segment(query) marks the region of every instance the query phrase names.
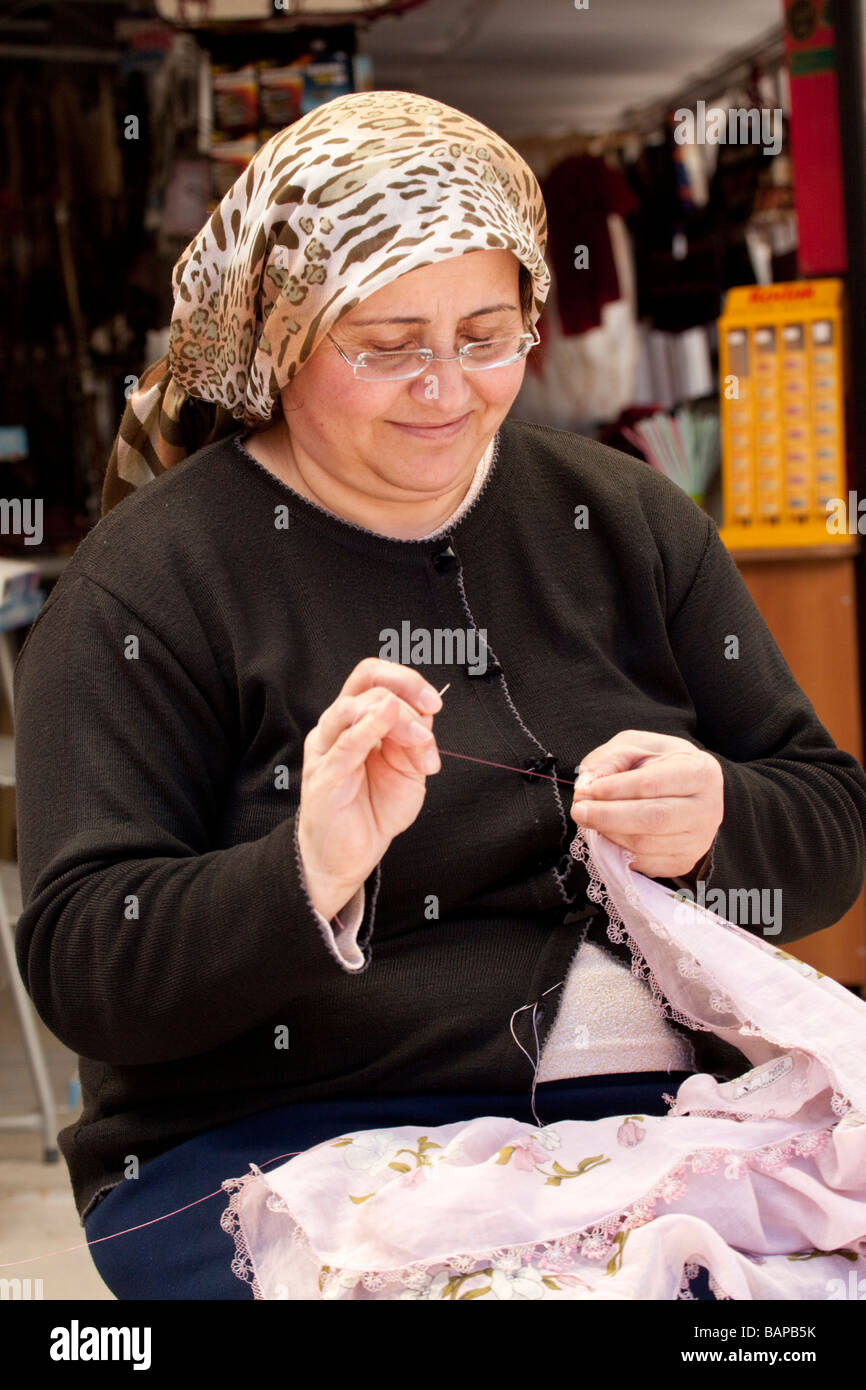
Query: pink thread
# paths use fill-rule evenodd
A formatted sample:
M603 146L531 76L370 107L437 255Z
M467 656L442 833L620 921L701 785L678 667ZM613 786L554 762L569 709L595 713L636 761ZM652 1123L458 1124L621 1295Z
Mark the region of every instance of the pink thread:
M97 1239L25 1259L11 1262L0 1262L0 1268L18 1267L62 1254L92 1247L99 1243L140 1230L186 1211L203 1202L221 1194L225 1190L221 1187L215 1191L205 1195L182 1207L169 1212L133 1227L124 1229ZM277 1156L258 1166L264 1168L287 1157L296 1156L304 1151L295 1151Z
M448 756L453 756L490 766L523 773L525 775L536 776L564 783L573 787L575 778L570 779L558 777L504 764L452 752L440 748L439 752L444 753Z
M541 777L550 780L561 782L574 787L574 779L563 778L537 772L526 769L498 763L449 751L440 748L438 751L447 755L489 766L522 773L525 775ZM340 928L344 930L344 925L336 913L334 919Z

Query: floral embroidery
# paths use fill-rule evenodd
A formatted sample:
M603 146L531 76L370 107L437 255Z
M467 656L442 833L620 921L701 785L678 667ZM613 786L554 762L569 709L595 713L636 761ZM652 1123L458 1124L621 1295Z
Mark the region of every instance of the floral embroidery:
M628 1116L617 1130L617 1142L626 1147L634 1147L644 1140L646 1136L646 1130L638 1128L638 1123L643 1124L644 1120L642 1116Z
M827 1257L838 1256L852 1262L857 1262L858 1256L856 1252L845 1248L828 1251L820 1250L814 1248L808 1251L791 1254L786 1257L790 1261L801 1261Z
M621 1269L625 1245L630 1233L627 1229L618 1233L613 1242L616 1248L616 1252L609 1261L606 1270L606 1276L614 1275Z

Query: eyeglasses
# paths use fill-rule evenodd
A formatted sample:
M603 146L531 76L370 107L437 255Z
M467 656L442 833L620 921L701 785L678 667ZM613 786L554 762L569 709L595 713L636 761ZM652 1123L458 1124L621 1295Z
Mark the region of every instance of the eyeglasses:
M434 361L458 361L464 371L482 371L506 365L522 359L541 339L536 329L529 333L515 334L491 340L466 344L454 357L439 357L426 347L407 351L363 352L351 360L331 335L327 335L344 360L352 367L355 377L360 380L382 382L416 378Z

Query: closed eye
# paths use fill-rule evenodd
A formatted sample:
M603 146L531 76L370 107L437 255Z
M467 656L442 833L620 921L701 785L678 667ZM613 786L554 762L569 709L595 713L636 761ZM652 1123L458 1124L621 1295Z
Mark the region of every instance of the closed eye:
M364 350L380 353L388 353L406 351L418 351L418 344L411 341L396 345L371 344Z
M410 341L395 345L370 344L364 351L380 352L387 353L409 351L419 351L418 344ZM465 334L461 335L466 343L477 344L491 341L488 336L476 337Z

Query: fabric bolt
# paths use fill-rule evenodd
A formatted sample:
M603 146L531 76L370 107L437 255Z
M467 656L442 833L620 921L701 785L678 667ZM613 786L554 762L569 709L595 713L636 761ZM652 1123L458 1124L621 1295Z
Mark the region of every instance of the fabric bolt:
M174 301L167 356L149 367L128 399L103 484L103 515L123 497L201 447L236 430L241 421L250 428L271 421L276 399L343 314L402 275L419 267L478 250L511 249L533 281L530 325L538 320L551 279L544 257L547 233L545 205L535 176L518 153L492 130L456 109L420 95L395 91L372 91L342 96L324 104L267 139L179 258L172 273Z
M288 488L244 450L237 435L208 446L121 502L81 542L30 629L15 668L18 853L24 905L17 926L18 965L40 1017L78 1055L84 1112L59 1135L80 1214L122 1178L129 1153L144 1163L208 1129L283 1105L419 1092L529 1094L536 1055L531 1006L563 981L580 942L576 913L588 906L586 869L568 853L575 826L568 812L574 767L622 729L660 731L710 751L723 768L725 809L706 879L709 891L781 890L784 912L771 940L780 946L839 920L858 896L866 869L866 775L853 755L838 749L793 678L709 518L675 485L639 461L576 435L506 419L483 487L456 524L434 540L392 540L337 517ZM437 688L452 682L433 727L443 758L415 822L393 841L367 882L358 942L365 966L349 970L313 909L304 887L295 833L304 739L362 657L377 656L385 630L485 634L489 666L475 675L456 645L411 662ZM743 1070L743 1053L711 1034L685 1029L702 1072L734 1076ZM566 784L489 765L503 764L565 776ZM740 635L740 660L724 659L729 632ZM537 1028L542 1049L556 1016L549 1008ZM575 528L575 508L586 506L589 526Z
M664 1117L635 1113L530 1126L495 1114L433 1127L401 1126L345 1132L263 1173L253 1162L247 1174L223 1182L231 1200L220 1226L235 1239L234 1271L260 1299L432 1299L669 1300L690 1296L689 1277L703 1264L717 1298L826 1300L829 1282L866 1273L866 1003L828 977L698 905L677 904L672 891L630 869L634 856L589 828L575 836L571 852L589 868L591 899L604 905L611 939L624 939L660 1013L733 1040L749 1061L740 1077L724 1082L698 1072L679 1084Z

